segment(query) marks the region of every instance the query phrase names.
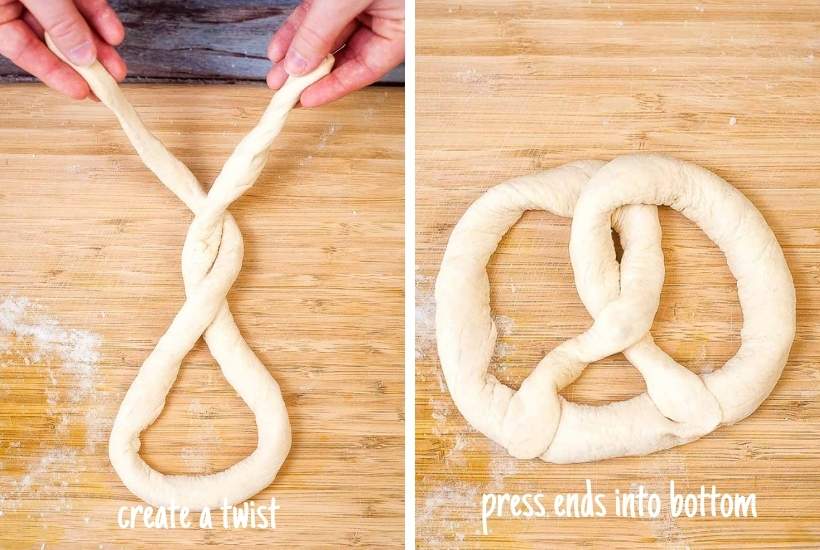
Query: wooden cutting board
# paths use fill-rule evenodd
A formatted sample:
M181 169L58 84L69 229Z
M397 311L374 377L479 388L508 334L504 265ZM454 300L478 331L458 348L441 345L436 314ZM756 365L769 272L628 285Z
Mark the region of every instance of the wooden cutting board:
M293 449L274 483L253 500L261 504L276 496L279 507L276 530L118 529L117 507L140 503L121 483L107 460L107 436L121 400L141 364L184 300L178 262L191 214L142 164L110 112L101 104L72 102L36 84L0 86L0 423L0 548L115 548L288 547L335 548L339 546L399 547L403 537L403 90L373 87L323 108L293 111L256 186L231 207L245 238L245 263L228 299L241 332L282 387L293 430ZM142 457L161 472L198 474L226 468L256 448L254 417L224 379L202 341L186 359L160 419L142 436ZM263 85L226 86L126 85L125 92L150 127L208 186L240 138L254 125L271 95Z
M417 38L417 510L418 548L602 548L817 547L820 543L820 334L818 330L820 243L820 40L820 4L808 1L720 2L551 1L455 2L434 0L418 3ZM762 211L782 245L796 284L798 332L788 363L773 393L753 415L733 427L723 427L696 442L641 458L622 458L575 466L515 460L467 426L445 389L435 351L433 283L449 233L467 206L489 187L511 177L586 158L605 159L635 151L662 151L706 166L736 186ZM568 258L569 220L533 211L511 230L490 262L491 302L501 333L491 370L515 388L547 351L588 327L591 321L577 295ZM652 331L659 346L696 372L719 368L737 349L742 322L734 280L720 251L684 216L662 209L666 276L661 305ZM557 493L584 493L587 478L601 494L640 486L665 494L671 479L688 492L714 484L721 493L757 493L758 519L673 518L665 508L657 519L616 518L611 512L606 518L490 520L490 535L480 535L480 501L482 493L545 493L550 504ZM592 364L564 396L590 405L624 399L644 391L638 372L620 355Z

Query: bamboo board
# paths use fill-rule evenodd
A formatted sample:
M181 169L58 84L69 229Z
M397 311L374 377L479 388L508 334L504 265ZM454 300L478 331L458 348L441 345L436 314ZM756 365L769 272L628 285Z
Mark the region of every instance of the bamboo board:
M659 548L817 547L820 541L820 411L818 392L820 350L818 270L820 263L820 195L817 160L820 153L820 5L810 1L766 2L452 2L433 0L418 3L417 38L417 491L417 547L422 548L548 548L552 547ZM798 334L781 381L756 413L734 426L721 428L696 442L641 458L621 458L589 464L561 465L515 460L466 425L446 390L435 351L433 283L449 234L466 207L486 189L509 178L584 158L606 159L636 150L665 152L704 165L737 186L762 211L783 246L798 292ZM577 296L568 257L569 220L533 211L508 233L490 263L491 302L501 333L491 369L503 381L516 387L548 350L589 327L590 319ZM652 332L661 348L697 372L720 367L737 349L742 321L735 284L721 252L688 219L665 208L661 214L667 278ZM584 492L584 479L592 479L596 492L610 494L642 484L663 494L670 479L689 491L715 484L720 492L757 494L758 519L674 518L665 510L656 518L492 519L489 535L481 535L480 500L483 493L544 493L550 502L557 493ZM592 364L564 396L590 405L628 398L645 389L637 372L620 355Z
M276 530L118 529L117 507L140 503L119 481L107 458L107 435L123 394L184 299L178 262L191 214L142 164L111 114L100 103L74 103L36 84L0 86L0 306L0 319L30 336L0 332L0 548L311 547L361 546L379 548L401 546L403 525L403 90L372 87L323 108L293 111L256 186L231 207L245 239L245 263L228 299L242 334L283 388L293 432L293 449L274 483L253 499L261 505L275 496L279 505ZM226 382L201 340L186 360L160 419L142 435L142 455L151 466L167 473L202 473L226 468L256 448L254 417ZM256 122L271 94L263 85L227 86L126 85L125 92L151 128L208 186L235 145Z

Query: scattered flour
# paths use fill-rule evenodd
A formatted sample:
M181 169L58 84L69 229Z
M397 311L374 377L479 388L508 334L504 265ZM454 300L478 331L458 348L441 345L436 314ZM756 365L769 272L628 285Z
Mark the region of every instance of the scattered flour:
M494 351L494 359L503 359L509 355L515 350L515 346L505 343L501 342L497 342Z
M415 352L416 360L431 359L435 353L435 317L434 278L416 273L416 307L415 312L416 334L416 348ZM512 318L502 315L496 315L494 319L499 337L508 336L512 334L516 324ZM504 343L498 343L495 352L496 358L504 358L516 349L512 345ZM446 390L443 380L439 379L442 391Z
M330 140L342 126L341 123L331 122L326 129L322 132L316 145L312 150L312 152L298 161L298 166L303 167L309 164L314 158L314 153L326 148Z
M185 447L181 449L181 453L182 461L186 468L185 473L190 475L199 474L206 474L215 473L212 467L213 457L208 453L203 451L203 449L219 449L222 440L214 424L208 423L204 425L196 427L197 446L193 447Z
M478 487L463 482L459 482L450 485L438 487L432 490L426 497L420 514L417 515L417 522L423 523L428 522L432 519L435 512L442 507L451 507L455 506L470 507L476 506L480 504Z
M434 285L433 277L416 274L415 284L416 294L415 322L416 326L416 341L415 356L416 360L431 359L435 354L435 310Z
M46 370L45 413L53 419L53 437L58 441L38 441L33 438L24 446L22 441L9 441L2 456L20 465L17 470L23 469L23 474L12 476L0 472L0 510L18 510L24 501L38 496L49 499L58 513L72 507L66 496L68 484L78 482L81 469L79 462L80 455L94 455L97 444L105 439L108 423L97 412L101 404L97 390L97 366L100 360L100 337L92 332L64 327L56 320L47 316L41 307L25 297L11 297L0 300L0 352L3 356L0 369L24 366L28 368ZM63 445L74 425L85 427L85 441L83 447ZM4 390L3 377L0 373L0 390Z
M427 496L420 500L416 518L418 534L424 548L446 548L455 549L467 546L466 535L478 531L479 526L477 510L480 506L481 493L503 491L508 477L517 473L517 460L498 447L489 463L486 476L475 482L422 480L423 489L429 489ZM431 398L429 402L433 424L431 432L445 448L442 467L456 478L464 474L471 443L482 440L460 417L449 395L440 367L436 362L431 365L442 395ZM416 360L435 360L435 316L434 277L416 273L416 292ZM514 319L498 314L494 319L499 339L513 334L515 327ZM516 349L511 344L499 341L496 345L492 367L498 370L504 367L498 363ZM468 70L458 74L459 81L469 82L481 78L476 72ZM447 425L452 417L454 422L452 428Z
M515 475L518 471L518 459L511 456L502 448L496 446L494 454L489 467L491 478L489 490L495 492L506 492L506 478Z
M439 389L442 393L447 392L446 382L442 373L441 369L436 369L435 374Z
M430 399L430 403L432 410L431 415L435 423L431 432L435 435L442 435L445 431L447 419L451 411L451 402L447 399Z
M497 375L503 373L508 367L504 360L515 351L516 347L500 340L512 334L515 326L514 320L508 316L500 315L495 315L494 320L497 329L498 339L495 345L493 357L491 359L490 371Z
M205 405L203 405L199 399L192 399L187 406L187 411L191 414L195 416L200 417L208 415L210 411Z
M431 548L460 548L464 540L467 527L466 522L458 519L449 519L447 514L459 509L477 509L480 505L481 496L478 487L462 482L434 488L426 497L416 516L416 522L418 534L425 542L424 547Z
M498 333L499 336L507 336L511 335L515 327L515 323L513 319L507 316L501 315L496 315L494 318Z
M463 452L469 448L469 438L463 433L456 433L452 439L453 445L451 449L445 454L444 461L445 466L449 468L463 468L467 462L467 458Z
M474 69L465 69L467 70L460 71L455 74L457 80L461 81L459 82L472 83L481 82L482 77L478 71Z
M492 78L479 72L475 68L465 69L454 74L456 81L468 85L474 92L483 93L487 93L493 91L494 86L494 82Z
M458 453L468 448L468 441L466 437L463 433L458 433L454 438L454 445L449 454Z
M339 123L331 122L326 130L324 130L321 134L317 145L317 149L322 149L326 148L329 140L337 131L341 126Z
M30 355L25 358L27 364L38 364L46 357L55 356L63 361L63 370L74 375L78 385L69 398L77 402L94 390L94 376L100 356L97 349L100 342L99 336L84 330L74 330L64 329L57 320L34 315L39 308L31 303L27 298L7 297L0 305L0 336L3 336L3 349L10 349L12 337L19 339L31 339L33 349ZM52 381L55 373L49 373Z
M635 492L641 484L649 491L663 495L668 492L668 479L674 479L678 482L685 483L688 479L688 470L685 460L681 455L674 453L662 453L651 457L646 462L652 466L646 471L647 478L631 483L630 489ZM668 547L684 547L686 542L684 533L677 522L677 518L673 517L669 508L669 503L664 499L663 507L660 517L650 520L650 527L655 536Z

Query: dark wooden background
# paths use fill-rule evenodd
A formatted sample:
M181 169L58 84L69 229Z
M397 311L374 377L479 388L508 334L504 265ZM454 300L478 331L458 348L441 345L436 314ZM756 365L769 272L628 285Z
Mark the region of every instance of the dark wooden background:
M270 37L299 2L295 0L197 0L190 2L159 0L111 0L111 4L118 13L126 28L126 39L118 49L129 66L129 79L144 81L190 80L263 80L271 65L265 54ZM31 80L30 76L0 56L0 80ZM384 77L381 82L399 84L404 82L404 71L402 65Z

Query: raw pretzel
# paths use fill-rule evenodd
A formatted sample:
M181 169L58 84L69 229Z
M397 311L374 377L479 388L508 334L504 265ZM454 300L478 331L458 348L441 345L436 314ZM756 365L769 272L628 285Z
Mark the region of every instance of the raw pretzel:
M270 146L305 88L329 73L334 61L329 55L316 70L302 77L291 77L274 95L259 122L234 150L207 194L189 169L169 152L145 126L109 73L97 61L89 67L72 66L88 83L92 91L115 115L143 162L195 215L188 231L182 252L182 272L187 299L143 365L123 400L113 426L109 442L109 459L128 490L154 506L180 506L195 510L241 502L261 491L272 482L290 449L291 434L287 411L278 385L241 336L225 298L241 268L243 256L243 239L235 221L227 207L252 186L264 167ZM166 475L151 468L139 455L140 433L155 421L165 406L165 399L177 376L181 363L201 335L204 339L227 380L254 413L258 436L258 447L247 457L223 471L202 476ZM65 61L63 56L47 36L48 46Z
M537 458L556 463L584 462L618 456L646 454L695 440L721 424L734 423L754 411L770 392L783 369L795 332L795 290L781 250L763 217L743 195L717 176L697 166L657 155L622 156L608 164L596 161L576 162L539 174L517 178L492 188L469 207L451 235L436 284L436 323L439 357L454 402L470 424L520 458ZM549 352L515 392L487 372L497 335L490 311L486 264L504 234L528 209L541 209L573 219L570 253L580 297L596 321L590 329ZM699 224L727 255L728 265L738 280L738 290L745 317L740 351L721 370L699 377L677 363L655 346L649 332L659 301L664 272L656 204L668 204ZM560 397L557 393L577 378L587 364L621 351L640 370L646 382L647 392L629 400L598 406L577 405ZM618 230L624 250L619 270L609 228Z

